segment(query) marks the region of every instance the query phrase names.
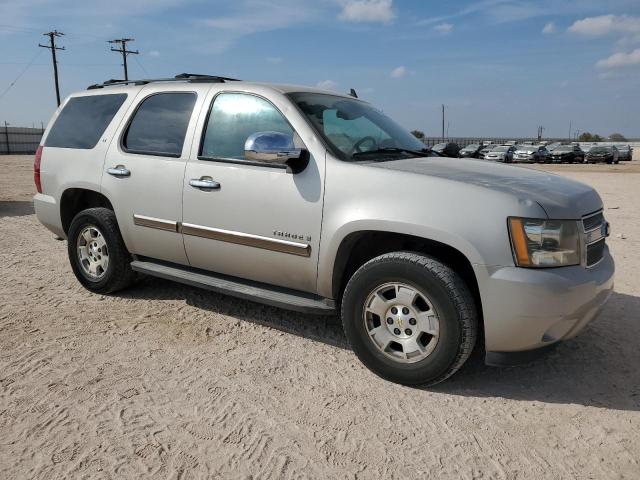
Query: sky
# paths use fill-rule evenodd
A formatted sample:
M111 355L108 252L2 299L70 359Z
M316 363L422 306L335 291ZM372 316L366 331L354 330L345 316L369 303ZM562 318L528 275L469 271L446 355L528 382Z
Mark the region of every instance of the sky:
M465 1L369 0L0 0L0 121L23 127L46 123L56 107L50 51L37 45L49 41L41 34L55 29L66 34L57 41L65 50L58 53L62 97L107 79L123 77L120 55L110 51L108 40L124 37L136 39L128 46L141 54L129 56L129 78L167 77L184 72L220 75L249 80L317 86L345 93L354 87L361 97L377 106L409 130L418 129L433 137L441 135L441 104L445 105L445 125L449 136L535 136L540 125L545 137L564 137L584 130L606 136L617 131L628 137L640 137L640 2L636 0L475 0Z

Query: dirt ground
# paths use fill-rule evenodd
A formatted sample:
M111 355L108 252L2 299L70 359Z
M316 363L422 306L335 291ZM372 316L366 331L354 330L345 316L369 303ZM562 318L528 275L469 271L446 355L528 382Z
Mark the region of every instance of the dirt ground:
M640 479L640 283L640 161L616 166L555 166L548 169L592 185L600 192L614 232L609 242L617 262L616 290L600 318L575 339L565 343L544 359L528 366L503 369L485 367L476 356L451 380L432 389L407 388L381 380L365 369L348 348L338 320L288 312L156 279L146 279L128 291L111 296L92 295L78 285L67 262L65 242L55 240L33 216L31 157L0 157L0 478L291 478L608 479Z

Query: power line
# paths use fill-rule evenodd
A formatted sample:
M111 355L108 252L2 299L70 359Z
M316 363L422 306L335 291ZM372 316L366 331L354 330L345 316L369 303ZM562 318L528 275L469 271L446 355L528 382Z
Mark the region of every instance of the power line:
M146 69L138 59L137 57L133 57L136 62L142 70L147 78L149 77L149 75Z
M127 50L126 44L135 40L131 38L122 38L120 39L115 39L107 42L113 44L117 44L121 45L121 48L117 48L111 47L111 51L113 51L121 53L123 58L124 76L124 80L128 81L127 56L129 54L135 54L135 55L139 54L139 51Z
M42 52L43 51L37 51L37 52L31 60L27 63L25 67L18 75L0 95L0 99L10 90L29 68L33 65L35 61L39 56Z
M56 55L56 50L65 50L65 47L56 47L55 42L55 38L65 35L63 33L55 30L42 35L48 36L50 40L50 45L37 44L41 47L50 49L52 53L52 59L54 71L55 88L56 92L57 105L59 106L61 102L60 101L59 85L57 64Z

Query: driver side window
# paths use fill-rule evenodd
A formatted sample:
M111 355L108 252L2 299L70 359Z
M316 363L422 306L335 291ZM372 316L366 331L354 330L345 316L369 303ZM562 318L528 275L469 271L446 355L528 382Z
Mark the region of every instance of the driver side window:
M200 157L245 160L244 151L244 144L248 137L254 133L270 131L293 135L294 131L280 112L268 101L255 95L240 93L221 93L215 97L211 109L200 153Z

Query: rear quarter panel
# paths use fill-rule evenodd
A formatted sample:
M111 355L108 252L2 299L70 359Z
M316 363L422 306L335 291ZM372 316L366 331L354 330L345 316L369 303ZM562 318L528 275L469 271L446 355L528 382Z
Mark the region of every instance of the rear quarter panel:
M75 97L105 93L125 93L128 96L98 141L95 147L91 149L80 149L49 147L44 147L41 164L41 180L43 193L35 197L36 205L40 202L43 204L54 205L58 213L59 231L55 232L64 235L59 217L60 200L65 190L72 188L80 188L92 190L97 192L101 191L101 179L106 152L113 137L123 119L128 107L137 95L138 90L125 89L111 86L107 92L99 90L76 93L66 98L51 119L43 136L42 145L46 144L46 139L53 125L64 107L70 99ZM46 219L47 222L52 223L51 219Z

